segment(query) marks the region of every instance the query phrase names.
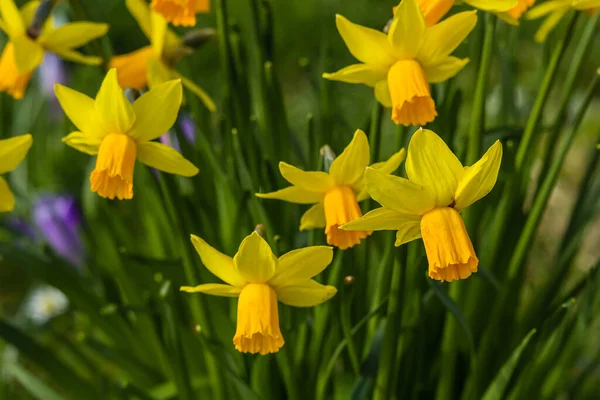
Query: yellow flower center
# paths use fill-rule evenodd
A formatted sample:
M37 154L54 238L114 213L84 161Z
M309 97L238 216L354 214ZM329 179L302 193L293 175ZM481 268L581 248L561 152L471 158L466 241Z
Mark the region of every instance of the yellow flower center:
M133 177L137 148L135 142L128 136L124 134L111 133L105 136L102 141L100 146L95 168L90 177L91 183L91 190L102 197L112 199L116 197L121 200L124 199L131 199L133 196Z
M263 355L277 352L284 344L284 340L280 330L279 323L277 297L275 292L269 285L265 284L249 283L242 290L239 296L238 303L237 328L233 341L236 349L241 352L245 352L254 354L259 353Z
M424 243L429 264L429 276L434 279L450 282L454 280L468 278L473 272L477 272L478 260L462 219L459 213L453 208L447 207L443 208L436 208L424 215L421 220L421 232Z
M507 12L511 17L515 19L519 19L524 12L530 7L534 5L535 0L518 0L518 2L516 6Z
M8 93L15 99L19 100L23 98L27 85L33 72L22 73L18 71L16 64L14 52L14 46L12 42L8 42L5 47L0 60L0 90Z
M406 126L413 125L417 126L425 124L434 120L437 115L434 102L430 94L430 87L424 72L419 63L414 60L400 60L393 65L388 73L388 84L393 105L392 114L392 119L398 124L402 124Z
M360 243L360 240L367 237L371 232L365 231L348 231L340 230L338 227L361 217L362 213L358 205L354 191L349 186L336 186L328 191L325 195L324 200L324 207L326 219L326 227L325 231L328 244L336 246L341 249L346 249Z
M148 63L153 54L152 46L147 46L135 51L127 54L114 57L111 59L109 67L117 69L118 79L119 83L122 88L133 88L139 90L146 88L148 84Z
M194 26L196 22L195 13L209 10L209 0L153 0L151 4L152 9L161 14L169 21L175 25L190 26Z

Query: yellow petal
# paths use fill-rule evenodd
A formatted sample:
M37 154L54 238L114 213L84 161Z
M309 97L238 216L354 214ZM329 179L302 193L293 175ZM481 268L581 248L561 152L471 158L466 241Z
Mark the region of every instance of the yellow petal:
M234 258L234 263L235 269L242 278L251 283L266 283L272 278L275 272L277 264L277 259L271 250L269 245L257 232L253 232L242 241Z
M162 56L165 43L165 38L167 30L167 22L163 16L159 13L151 12L151 23L152 33L151 42L154 53L158 56Z
M364 84L368 86L374 87L378 81L386 80L387 74L387 69L379 67L375 65L365 64L353 64L333 73L325 73L321 76L326 79L356 84Z
M180 76L182 80L184 87L188 89L200 99L210 112L216 112L216 105L212 99L202 88L186 77Z
M375 97L380 104L387 108L391 108L393 105L389 88L387 78L386 79L376 83L374 93Z
M148 61L147 67L148 69L148 82L150 88L171 80L181 79L178 73L174 70L165 65L159 57L153 56Z
M304 282L319 274L331 263L333 256L333 248L328 246L313 246L290 251L279 258L277 267L274 276L269 280L268 284L274 288L293 285Z
M477 18L476 11L470 11L456 14L433 26L427 30L421 49L417 58L423 67L438 64L449 56L465 39L474 28L477 22Z
M90 135L80 132L73 132L62 139L62 142L75 149L89 155L97 155L99 150L102 139L98 137Z
M21 36L25 35L25 25L21 15L16 5L13 0L0 0L0 13L8 31L9 36L13 37Z
M247 282L236 272L232 258L216 250L202 239L195 235L191 235L191 240L205 267L214 275L231 286L229 287L243 287Z
M572 4L573 8L577 10L587 10L594 9L600 7L600 0L574 0Z
M298 168L284 162L279 162L279 168L280 172L284 179L293 185L301 189L313 192L317 192L321 193L325 192L331 188L333 184L333 180L327 173L320 171L304 171Z
M109 132L103 129L96 109L94 100L84 94L59 84L55 84L55 94L64 112L76 127L82 132L87 135L100 139Z
M379 31L352 23L347 19L340 15L336 15L336 25L338 30L350 52L355 58L364 63L376 65L382 67L386 67L392 64L395 60L394 54L385 34Z
M186 177L195 176L199 171L197 167L185 158L176 150L166 145L155 142L142 142L137 144L137 159L146 165L157 169L161 171Z
M137 22L146 37L151 41L152 33L151 12L145 1L141 0L126 0L126 5L129 11Z
M407 223L399 227L396 236L395 246L397 247L409 242L417 239L421 237L421 229L419 221L416 221L412 223Z
M421 10L416 0L402 0L396 11L394 19L388 33L389 42L393 49L397 59L411 59L416 57L422 45L426 30L426 24Z
M40 4L40 0L33 0L25 3L19 10L25 27L29 27L31 24L35 15L36 10ZM51 29L53 26L53 19L51 15L42 28L42 33L49 26Z
M191 293L202 293L210 295L226 297L238 297L242 289L241 288L223 284L204 284L193 287L188 286L184 286L180 287L180 291Z
M370 152L368 140L364 132L357 129L351 142L338 157L335 158L330 167L329 173L333 179L336 185L343 185L352 186L363 178L364 172L370 161Z
M22 36L13 38L15 59L17 69L22 73L30 72L39 66L43 60L44 52L43 47L26 36Z
M117 70L113 68L109 70L96 97L95 104L96 109L103 123L105 130L112 133L127 133L131 128L135 122L136 116L132 106L126 97L118 82L117 74Z
M401 163L405 158L406 152L403 147L401 150L394 154L386 161L373 164L370 167L379 171L385 174L390 174L397 170L397 169ZM363 178L360 187L355 188L359 194L357 196L357 201L359 202L364 200L370 197L368 193L367 187L365 182Z
M274 192L266 193L256 193L256 196L260 198L271 199L276 199L299 204L310 204L317 203L323 200L324 194L319 192L315 192L304 190L294 186L291 186Z
M296 307L310 307L318 305L330 299L337 293L337 289L332 286L325 286L313 280L309 280L300 284L290 286L275 288L278 300L285 304Z
M412 182L425 188L432 195L435 200L435 206L442 207L449 206L453 201L455 192L458 186L458 183L463 173L463 168L460 162L440 137L432 131L420 129L413 135L409 144L407 160L406 161L406 172L408 177Z
M93 56L88 56L84 55L78 51L60 48L54 48L50 50L65 60L79 63L87 65L96 66L102 64L103 60L101 57Z
M24 159L32 145L33 139L30 134L26 134L6 139L0 140L0 175L13 170L24 160Z
M432 209L435 205L433 196L425 188L406 179L384 173L372 168L367 168L365 175L368 190L372 198L385 207L404 214L420 215Z
M531 9L526 13L525 18L529 20L533 19L537 19L560 9L565 9L569 7L571 3L571 0L558 0L554 1L547 1L536 6Z
M109 28L108 24L87 22L75 22L71 23L68 23L42 34L38 40L49 48L53 48L72 49L80 47L97 38L104 36L107 32Z
M468 4L475 8L486 11L497 12L502 12L510 10L518 4L518 0L464 0L464 3Z
M324 206L321 201L313 206L302 215L300 222L300 231L302 231L317 228L325 228L326 224Z
M13 194L8 184L4 178L0 177L0 212L9 212L13 210L15 203L15 199Z
M182 100L182 86L180 80L172 80L154 87L149 91L145 93L134 102L133 107L136 116L136 120L129 134L130 136L138 141L149 141L158 138L170 129L175 123Z
M566 9L560 9L550 14L543 22L539 28L535 35L535 40L540 43L545 41L549 33L553 30L563 17L570 10Z
M496 183L503 153L502 144L497 140L488 150L481 159L465 171L458 185L455 196L455 209L462 210L469 206L489 193Z
M402 213L396 211L389 208L381 207L367 213L359 219L348 223L342 226L341 229L346 230L364 230L368 231L389 230L398 230L407 225L419 225L421 216Z
M449 79L454 76L463 69L466 64L470 61L468 58L461 59L451 56L450 56L437 63L439 64L434 64L424 67L425 74L429 83L437 83L445 81Z

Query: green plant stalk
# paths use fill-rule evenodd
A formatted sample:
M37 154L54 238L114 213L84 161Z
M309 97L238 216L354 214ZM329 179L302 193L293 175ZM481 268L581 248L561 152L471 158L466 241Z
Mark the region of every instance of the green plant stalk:
M352 282L348 284L344 283L341 288L342 294L341 292L340 308L342 329L344 338L348 345L348 354L350 358L352 366L355 376L360 376L360 362L357 349L351 333L351 309L354 291L354 286Z
M576 24L577 18L575 13L571 12L568 16L568 26L560 40L555 45L550 62L547 68L541 85L538 91L534 105L527 121L521 141L516 154L515 165L517 172L521 172L525 162L531 154L531 149L534 138L539 130L539 126L546 103L549 97L549 93L554 83L557 73L559 63L562 59L570 40L573 35L573 31ZM528 176L524 175L521 178L528 182Z
M590 19L586 25L582 36L578 42L574 54L572 58L565 78L565 82L559 108L556 113L556 117L550 132L549 145L544 149L544 153L539 182L543 181L549 165L554 154L558 143L558 136L564 126L567 119L567 110L573 91L575 82L581 71L582 66L588 57L591 43L596 34L599 20L600 20L600 13L595 13L595 15Z
M381 120L383 107L377 100L372 111L370 129L368 133L369 139L370 153L370 157L371 163L378 162L380 155L381 133L381 128L382 122Z
M174 203L164 177L161 175L159 179L159 184L164 200L168 215L175 227L175 232L178 232L182 238L187 237L188 233L184 232L183 227L181 223ZM213 390L213 395L215 399L224 399L223 384L221 377L217 370L217 365L213 361L214 357L207 348L204 353L208 374L211 379ZM196 299L189 298L187 302L190 306L191 312L194 320L199 322L203 328L211 332L209 321L201 299L199 297ZM187 281L191 283L199 281L193 262L190 258L187 246L178 241L178 253L182 255L185 276Z
M296 379L295 379L297 375L294 372L293 367L294 365L290 357L291 348L285 348L276 353L276 359L281 372L283 376L284 383L286 388L287 399L292 400L300 400L302 399Z
M395 369L397 349L397 342L401 327L402 317L401 291L403 282L405 278L407 253L406 246L400 246L396 251L396 258L394 263L389 295L387 314L387 320L382 345L373 399L376 400L387 400L392 398L392 394L395 387Z
M510 281L514 278L525 263L527 254L536 232L543 213L557 180L567 153L571 146L593 96L599 79L596 73L593 79L589 86L583 103L576 117L570 132L563 142L559 153L550 167L546 178L542 184L529 213L525 226L515 249L508 268L508 277Z
M395 151L398 151L405 146L406 142L406 138L407 128L402 125L397 125L396 128L396 143L397 143Z
M457 346L459 329L458 324L455 318L449 318L449 314L445 320L443 337L441 347L441 358L440 377L436 392L436 399L442 400L452 396L455 391L456 385L456 361L458 349ZM449 285L449 296L456 302L460 295L459 281Z
M481 148L482 137L485 125L485 102L487 91L487 84L489 77L489 71L491 66L493 55L495 29L497 17L491 14L486 14L486 21L480 66L478 71L476 87L469 128L469 136L466 160L467 165L471 165L479 159Z

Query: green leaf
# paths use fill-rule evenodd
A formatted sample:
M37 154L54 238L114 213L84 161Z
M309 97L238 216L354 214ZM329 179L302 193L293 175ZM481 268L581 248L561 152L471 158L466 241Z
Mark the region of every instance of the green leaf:
M67 393L71 393L73 398L82 399L92 399L97 398L91 394L98 391L79 377L58 358L54 352L39 344L32 338L13 325L0 318L0 337L11 343L16 347L30 360L45 370Z
M470 350L473 351L474 347L474 343L473 336L463 314L456 304L452 299L446 292L442 290L440 283L431 279L427 279L427 281L446 309L453 314L460 326L467 339Z
M8 373L16 380L34 397L40 400L66 400L66 399L43 381L24 368L18 363L9 364Z
M503 394L518 363L521 355L529 343L531 339L536 332L536 329L532 329L513 352L510 357L500 370L487 389L481 400L499 400L503 398Z

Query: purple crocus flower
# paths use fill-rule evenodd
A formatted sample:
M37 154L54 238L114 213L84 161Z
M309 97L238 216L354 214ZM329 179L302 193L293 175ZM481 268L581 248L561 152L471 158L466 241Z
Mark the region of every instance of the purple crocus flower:
M47 195L39 198L34 205L33 217L36 226L53 250L76 266L82 266L85 255L85 249L79 231L81 224L81 214L74 198L68 195Z

